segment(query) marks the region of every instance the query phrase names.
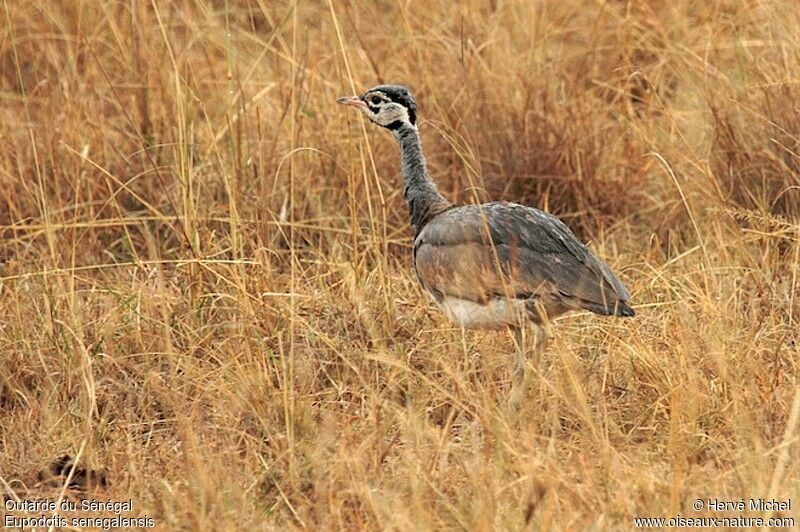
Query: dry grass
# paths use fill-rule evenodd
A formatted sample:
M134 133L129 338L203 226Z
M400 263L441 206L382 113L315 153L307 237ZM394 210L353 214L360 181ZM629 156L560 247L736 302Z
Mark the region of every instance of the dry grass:
M642 1L300 2L233 0L109 1L3 0L0 49L0 481L9 496L33 497L37 470L62 453L79 454L81 465L109 468L111 487L99 496L134 500L134 515L149 514L165 529L337 528L412 529L629 528L634 516L714 515L690 509L694 498L800 497L798 438L800 335L800 9L795 1ZM380 82L409 83L421 104L421 130L434 177L453 200L520 199L558 214L613 265L633 291L638 315L633 321L577 315L557 321L544 372L536 378L517 420L504 412L513 344L502 334L460 332L432 308L410 272L410 233L398 175L397 149L389 135L334 104L334 98Z

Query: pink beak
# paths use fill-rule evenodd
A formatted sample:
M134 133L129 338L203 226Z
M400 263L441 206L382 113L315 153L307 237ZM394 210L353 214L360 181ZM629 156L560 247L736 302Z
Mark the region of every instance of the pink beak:
M346 105L364 109L367 107L366 103L362 101L359 97L355 96L344 96L337 99L336 102L342 105Z

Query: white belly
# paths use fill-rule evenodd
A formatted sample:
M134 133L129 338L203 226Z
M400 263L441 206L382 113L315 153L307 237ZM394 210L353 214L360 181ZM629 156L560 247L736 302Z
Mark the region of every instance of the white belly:
M480 304L468 300L451 297L445 297L441 303L436 302L451 322L468 329L498 329L512 325L518 325L526 320L525 302L519 299L497 298L492 299L486 304Z

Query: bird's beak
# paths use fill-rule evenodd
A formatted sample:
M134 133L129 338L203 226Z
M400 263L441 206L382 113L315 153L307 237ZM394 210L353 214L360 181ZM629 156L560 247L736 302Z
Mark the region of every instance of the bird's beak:
M366 103L362 101L359 97L355 96L343 96L336 100L338 104L344 105L351 106L363 109L366 109Z

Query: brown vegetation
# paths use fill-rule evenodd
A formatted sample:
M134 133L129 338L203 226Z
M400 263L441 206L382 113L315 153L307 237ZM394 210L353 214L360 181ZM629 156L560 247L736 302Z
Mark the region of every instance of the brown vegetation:
M105 498L134 500L134 515L149 514L164 529L340 528L413 529L628 528L634 516L719 515L691 510L692 499L800 498L798 447L800 399L800 4L793 1L562 1L374 2L231 0L110 1L3 0L0 39L0 483L8 496L33 497L38 470L67 452L86 468L108 470ZM468 202L490 198L521 200L557 214L613 266L632 289L637 318L623 321L578 314L557 320L543 374L539 374L517 419L504 411L513 347L508 335L461 332L432 307L410 272L410 232L399 179L397 148L388 134L334 104L335 98L380 82L406 82L418 96L422 135L433 176L448 197Z

